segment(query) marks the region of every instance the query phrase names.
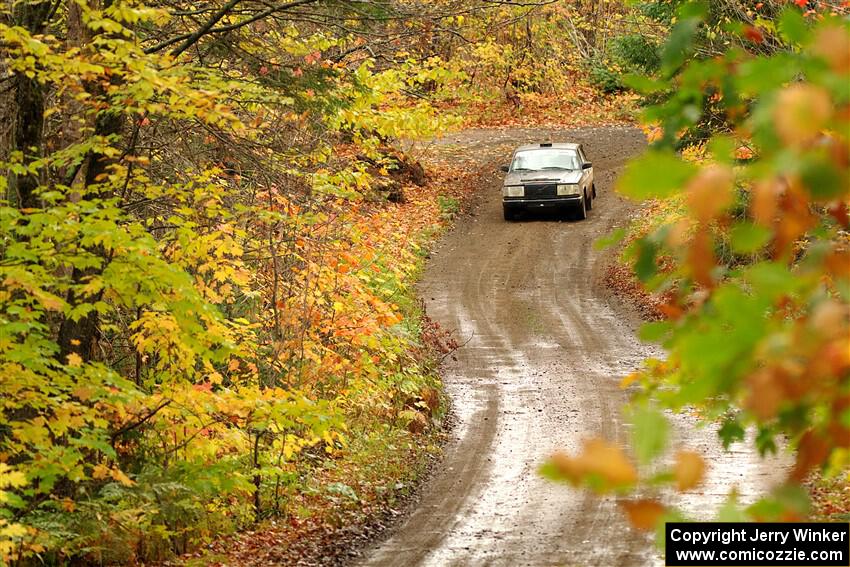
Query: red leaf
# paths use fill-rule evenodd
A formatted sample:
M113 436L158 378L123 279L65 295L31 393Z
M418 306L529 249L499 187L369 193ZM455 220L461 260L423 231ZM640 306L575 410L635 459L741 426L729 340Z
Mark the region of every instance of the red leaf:
M746 26L743 32L744 37L750 41L754 43L761 43L764 41L764 37L762 33L758 28L751 26Z

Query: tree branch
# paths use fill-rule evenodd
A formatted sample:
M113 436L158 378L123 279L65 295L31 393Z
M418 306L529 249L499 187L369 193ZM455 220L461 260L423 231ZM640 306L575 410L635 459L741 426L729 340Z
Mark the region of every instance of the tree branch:
M204 36L210 34L228 32L245 26L276 13L284 11L303 5L314 3L319 0L294 0L285 4L270 7L250 17L235 23L213 28L240 0L230 0L200 28L194 32L182 34L145 49L145 53L155 53L183 40L183 44L171 51L171 55L177 56L193 45Z

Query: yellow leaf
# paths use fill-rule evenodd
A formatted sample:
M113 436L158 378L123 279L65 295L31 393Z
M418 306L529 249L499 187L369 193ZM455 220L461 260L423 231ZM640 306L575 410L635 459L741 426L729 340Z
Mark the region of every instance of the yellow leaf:
M98 464L93 467L92 474L92 478L98 480L106 478L110 473L109 469L106 465L102 464Z
M125 486L130 486L135 483L124 473L116 467L111 470L110 475L114 480L120 483Z
M82 358L76 353L73 352L67 355L67 361L69 366L74 367L78 367L82 365Z
M52 294L39 290L34 290L33 294L39 301L46 310L53 311L61 311L65 304L63 300Z

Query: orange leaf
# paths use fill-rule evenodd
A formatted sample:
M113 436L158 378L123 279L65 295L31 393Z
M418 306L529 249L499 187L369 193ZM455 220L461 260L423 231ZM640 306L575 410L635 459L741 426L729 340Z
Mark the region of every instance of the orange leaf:
M842 74L850 73L850 36L848 36L844 28L835 25L822 28L818 33L812 47L813 51L827 61L835 72Z
M785 396L783 381L778 369L774 367L758 369L746 379L749 392L744 405L761 420L765 421L775 417Z
M834 218L844 229L850 228L850 214L848 214L848 208L846 203L838 201L831 204L827 210L828 214Z
M783 214L781 220L776 228L777 235L776 242L776 255L780 256L791 251L793 244L811 228L816 224L816 220L809 207L809 201L796 179L791 179L788 188L780 198L779 204Z
M637 481L637 473L633 465L620 447L601 440L590 440L585 443L584 450L582 457L588 470L601 476L612 485L623 486L632 484Z
M625 510L629 521L632 526L638 529L646 531L654 530L667 509L657 501L646 499L633 501L622 501L618 504Z
M835 251L828 255L825 261L827 272L831 274L835 277L850 279L850 252L844 251Z
M674 473L679 491L686 491L697 486L703 479L706 467L703 459L699 454L689 451L679 451L676 456L676 461L674 469Z
M809 429L803 436L799 442L796 459L795 466L791 474L791 478L797 481L802 481L811 469L822 464L828 456L830 452L829 446L822 436Z
M593 487L601 491L633 485L637 480L637 473L634 466L620 447L599 439L590 439L584 441L582 452L574 458L562 453L557 453L551 457L551 462L566 479L573 484L578 484L583 481L602 480L602 485Z
M777 215L778 203L779 198L784 189L781 183L778 180L774 179L769 181L758 183L753 187L751 197L751 212L756 223L768 228L772 227Z
M687 260L694 281L704 287L709 288L713 287L714 281L711 272L715 265L715 259L710 237L706 228L698 230L691 242L688 251L688 256Z
M688 205L696 218L703 222L707 222L717 217L734 202L734 176L732 171L729 167L718 165L713 165L703 169L697 176L688 183L686 196Z
M773 117L776 130L782 140L788 145L794 147L805 146L815 138L825 126L832 113L832 104L829 94L825 89L811 84L797 83L782 90L777 98L773 113Z

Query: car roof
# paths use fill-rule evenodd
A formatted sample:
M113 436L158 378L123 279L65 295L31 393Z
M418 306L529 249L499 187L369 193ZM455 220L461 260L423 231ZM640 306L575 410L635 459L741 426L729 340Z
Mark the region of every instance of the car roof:
M522 151L544 149L566 149L577 150L581 144L575 143L566 143L544 142L539 143L522 145L515 149L516 152Z

